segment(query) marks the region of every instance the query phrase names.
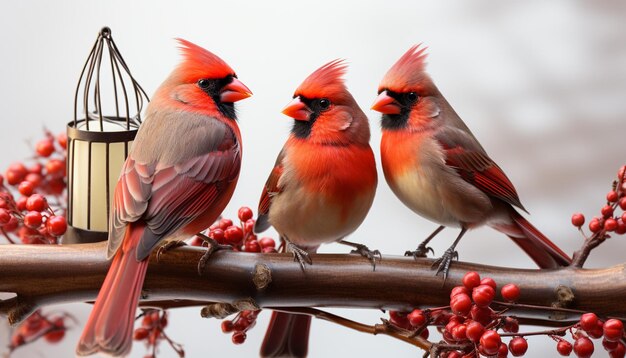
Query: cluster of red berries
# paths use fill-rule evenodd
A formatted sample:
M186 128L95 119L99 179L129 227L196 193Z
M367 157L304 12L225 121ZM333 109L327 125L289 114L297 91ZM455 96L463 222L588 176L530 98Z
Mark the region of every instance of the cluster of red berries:
M229 245L236 251L251 252L273 253L277 252L275 239L269 237L265 237L258 239L254 232L254 228L256 220L253 217L253 211L248 207L243 206L238 211L239 225L235 225L232 220L224 218L220 219L209 228L208 236L216 241L220 244ZM206 244L200 237L195 237L191 240L190 245L195 246L206 246Z
M259 253L273 253L277 252L276 243L274 239L270 237L263 237L259 239L254 233L254 228L256 221L252 210L248 207L243 207L239 208L238 213L239 224L235 225L232 220L224 218L219 220L209 228L208 236L216 241L220 244L229 245L236 251ZM231 320L223 320L221 327L223 332L228 334L232 333L231 339L234 344L240 344L244 343L247 337L246 332L255 326L257 317L261 310L245 310L240 312ZM195 237L191 240L190 244L194 246L202 246L207 244L199 237Z
M168 315L167 311L154 309L145 310L140 318L141 318L141 326L134 330L133 338L137 341L144 341L150 353L143 358L152 358L156 357L158 344L163 340L167 341L170 346L175 350L179 357L184 357L185 355L184 351L181 345L171 340L164 331L168 323Z
M515 318L503 315L489 308L496 295L497 286L494 280L488 277L481 279L477 272L468 272L463 279L463 285L452 288L450 296L450 306L434 309L414 310L409 313L390 311L390 323L401 328L414 331L427 340L429 335L427 329L429 325L437 327L443 338L449 347L444 344L440 345L442 357L452 358L485 356L492 357L506 357L509 352L514 356L521 356L526 353L528 346L527 341L520 335L516 335L519 330L519 323ZM501 287L500 294L505 301L516 302L519 298L521 293L519 287L513 284L508 284ZM507 345L502 340L502 336L496 331L501 330L514 335Z
M607 238L607 233L612 232L619 235L626 234L626 166L622 166L619 170L617 180L613 182L612 189L607 193L606 197L607 203L600 209L600 216L596 216L591 219L588 226L590 231L602 239ZM581 228L585 221L584 215L580 213L572 215L571 221L574 226ZM617 212L619 208L622 212Z
M223 320L221 326L222 332L227 334L232 333L231 339L234 344L240 344L244 343L247 337L246 332L255 326L257 317L261 310L245 310L240 312L236 315L234 319L230 320Z
M46 315L42 314L41 310L37 310L26 319L16 328L11 337L11 342L9 348L11 352L18 348L34 341L42 337L49 343L57 343L64 338L66 330L65 319L70 316L66 314L60 315Z
M65 151L67 144L67 137L63 134L56 137L46 131L46 138L37 143L36 148L35 163L28 168L21 162L12 164L6 171L4 176L0 175L0 228L7 239L12 242L11 233L15 235L25 244L52 244L57 243L59 237L63 235L68 227L64 215L56 215L52 207L53 206L60 210L62 206L60 196L66 187L65 176ZM16 200L12 190L20 195Z
M579 322L573 326L565 329L570 331L574 342L573 346L569 341L557 336L551 336L557 343L557 350L560 355L565 356L569 356L573 351L576 356L580 358L586 358L591 357L594 351L594 342L590 339L598 339L602 338L602 347L609 353L609 357L614 358L624 358L626 354L626 347L622 341L624 334L624 326L621 320L613 319L609 319L604 322L594 313L585 313L581 317Z

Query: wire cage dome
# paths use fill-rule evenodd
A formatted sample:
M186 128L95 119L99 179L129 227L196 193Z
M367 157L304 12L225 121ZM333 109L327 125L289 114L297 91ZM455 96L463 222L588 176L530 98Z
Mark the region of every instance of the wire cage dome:
M106 240L112 197L120 172L141 122L141 112L145 102L149 101L148 96L131 74L128 66L122 57L112 37L110 28L104 27L100 31L82 70L76 89L74 100L74 118L67 126L68 144L67 148L68 198L67 218L69 226L62 243L76 243L93 242ZM105 115L104 111L110 111L113 115ZM79 105L83 106L83 111L79 113Z

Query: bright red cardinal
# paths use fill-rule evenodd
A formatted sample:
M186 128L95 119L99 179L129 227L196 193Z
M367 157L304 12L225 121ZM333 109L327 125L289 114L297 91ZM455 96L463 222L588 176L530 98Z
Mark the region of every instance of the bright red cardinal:
M255 231L262 232L272 224L302 265L304 260L310 262L307 252L314 252L320 244L338 241L356 247L358 252L374 261L377 251L370 252L365 246L346 242L341 239L357 229L364 219L372 204L377 183L377 174L373 152L369 145L370 133L368 119L347 89L342 78L347 68L342 61L336 60L321 67L304 80L295 92L293 99L282 112L295 119L291 134L286 142L266 183L260 201ZM279 356L302 357L307 354L310 317L274 312L261 349L261 356Z
M461 231L454 243L436 263L438 273L443 271L445 277L451 261L456 254L454 248L467 230L486 224L506 234L516 243L543 269L569 265L571 259L517 212L515 206L525 211L513 185L501 169L488 155L475 137L439 91L425 70L425 49L415 45L399 59L387 73L380 84L378 91L379 95L372 108L383 113L381 150L382 164L386 180L393 191L404 204L420 215L442 225L410 254L416 256L425 256L427 243L446 226L460 227Z
M232 196L239 175L241 160L241 136L236 120L233 102L249 97L251 93L226 63L214 54L188 41L179 40L184 59L157 90L147 109L145 119L139 130L116 187L110 225L107 255L113 261L96 300L77 347L77 355L89 355L99 351L116 356L127 355L131 348L135 312L146 272L150 252L165 238L186 238L210 226L220 214Z

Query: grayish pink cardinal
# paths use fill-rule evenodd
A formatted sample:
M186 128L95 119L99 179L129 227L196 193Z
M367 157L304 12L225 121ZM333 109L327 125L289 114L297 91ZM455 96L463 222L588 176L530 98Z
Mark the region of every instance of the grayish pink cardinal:
M379 85L378 96L371 108L383 113L381 151L382 165L387 182L397 197L414 212L441 225L416 250L408 253L416 257L425 255L428 250L427 243L445 227L456 227L462 229L453 244L435 264L438 273L443 272L445 277L452 259L456 256L455 247L467 230L486 224L507 235L518 245L542 268L552 268L568 265L571 260L568 256L517 212L516 207L525 211L513 185L502 170L487 154L476 138L443 96L425 71L425 49L415 45L407 51L389 70Z
M115 356L122 356L130 353L135 312L145 276L150 252L165 238L185 238L204 230L216 220L231 198L239 175L241 160L241 139L233 103L251 96L251 92L237 77L232 68L216 55L188 41L179 40L184 59L157 90L146 111L145 120L140 128L116 186L110 224L107 257L113 260L76 349L77 355L89 355L100 351Z

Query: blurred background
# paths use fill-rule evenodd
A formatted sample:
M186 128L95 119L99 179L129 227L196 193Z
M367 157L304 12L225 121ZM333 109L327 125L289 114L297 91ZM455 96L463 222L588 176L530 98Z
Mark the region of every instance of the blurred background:
M429 47L428 71L437 85L493 158L506 171L531 214L531 221L568 253L580 246L582 238L569 222L571 214L581 210L588 218L597 214L619 166L626 162L626 3L618 1L573 2L569 1L521 1L499 2L477 0L460 2L374 1L259 2L255 1L220 2L116 1L99 2L75 1L24 1L0 2L0 110L3 128L0 132L0 169L31 154L29 141L41 138L43 126L58 134L73 117L73 94L80 71L101 26L111 26L115 41L136 78L150 95L180 59L173 37L186 38L218 54L236 70L239 77L255 94L238 105L244 145L244 160L239 185L224 215L233 219L242 204L255 208L263 184L293 122L279 112L300 82L317 67L337 57L349 60L348 87L369 116L372 129L371 142L377 156L380 139L379 114L370 110L378 84L387 69L413 44L422 42ZM385 183L379 167L380 183L371 214L350 239L381 250L386 255L398 255L413 247L437 227L413 214L396 199ZM219 328L220 321L201 319L198 308L171 311L168 335L183 344L188 358L215 354L232 357L256 356L270 312L264 312L244 344L236 347ZM324 322L313 321L310 357L355 356L379 356L414 357L422 354L416 348L386 337L365 335ZM460 260L519 267L534 267L533 263L504 236L488 228L470 232L459 245ZM72 357L82 327L76 325L58 345L34 344L16 351L14 357ZM609 241L593 252L588 266L597 267L623 262L625 243ZM544 337L531 337L528 356L556 356L555 343ZM332 310L371 325L378 322L381 313L375 310ZM447 229L432 244L439 256L458 233ZM91 307L85 303L46 308L71 310L83 323ZM0 346L8 345L9 330L3 324L0 330ZM347 252L346 248L335 244L324 246L320 252ZM142 357L146 352L142 344L136 344L130 357ZM162 343L159 357L172 357L175 353Z

